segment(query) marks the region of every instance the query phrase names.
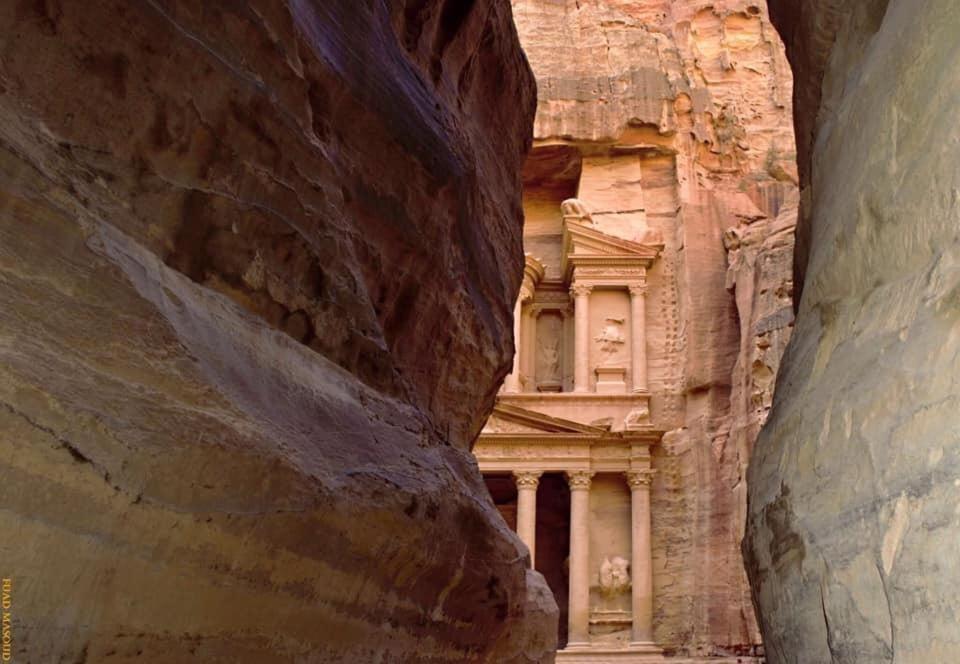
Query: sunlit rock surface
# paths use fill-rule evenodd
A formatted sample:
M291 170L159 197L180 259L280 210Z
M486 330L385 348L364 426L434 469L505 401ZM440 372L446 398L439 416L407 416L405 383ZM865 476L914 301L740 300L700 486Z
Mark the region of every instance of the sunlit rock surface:
M955 661L960 643L960 564L956 549L960 536L960 385L958 211L960 204L960 126L955 119L960 102L960 10L951 0L870 0L863 2L773 0L770 8L785 37L797 80L797 116L802 194L797 269L803 280L796 328L779 377L773 411L757 443L751 464L749 528L745 548L770 660L773 664L837 662L914 664Z
M522 275L520 167L529 144L535 88L504 0L357 3L352 0L209 2L91 0L82 2L13 2L0 5L0 570L13 584L15 661L284 662L531 662L552 660L557 610L539 578L526 572L525 551L493 509L468 450L511 358L511 307Z
M746 469L755 437L770 408L774 378L793 323L791 266L797 207L797 181L791 108L792 82L782 43L767 16L765 2L740 0L513 0L520 38L537 78L539 96L534 149L525 169L526 249L546 266L546 280L560 280L559 227L561 200L575 196L590 209L597 230L632 241L662 235L665 250L647 275L646 327L652 425L668 432L654 450L653 517L655 641L675 655L759 655L761 642L740 551L746 511Z

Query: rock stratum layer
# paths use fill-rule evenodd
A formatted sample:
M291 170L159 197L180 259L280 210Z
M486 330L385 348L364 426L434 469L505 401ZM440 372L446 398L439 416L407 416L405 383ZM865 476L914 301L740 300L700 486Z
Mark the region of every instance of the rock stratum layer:
M0 576L12 578L13 654L17 662L389 662L550 661L555 640L556 609L539 576L527 572L524 550L493 509L468 448L490 408L511 356L511 304L522 276L520 166L529 144L535 89L504 0L355 3L351 0L217 3L93 0L81 3L7 2L0 9L0 523Z
M513 0L520 38L537 78L539 95L534 151L526 167L527 250L547 264L547 278L559 278L559 257L549 253L561 199L575 195L591 208L598 230L633 241L651 229L662 236L666 248L647 277L646 326L652 424L668 432L654 452L653 517L655 641L675 655L757 655L762 648L740 550L746 511L745 471L755 437L770 408L774 380L793 322L791 265L797 208L797 181L791 107L792 81L782 45L767 16L765 2L740 0Z
M770 662L774 664L836 662L917 664L955 661L960 638L956 617L960 611L960 516L958 512L960 331L958 216L960 208L960 133L955 114L960 102L960 13L950 0L870 0L863 2L772 0L771 11L786 39L797 82L797 122L803 191L797 267L804 280L794 335L782 364L773 411L757 443L749 474L750 508L745 550Z

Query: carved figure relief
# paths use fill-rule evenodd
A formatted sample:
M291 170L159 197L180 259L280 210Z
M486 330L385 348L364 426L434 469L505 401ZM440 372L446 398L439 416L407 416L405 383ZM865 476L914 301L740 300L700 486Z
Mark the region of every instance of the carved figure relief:
M562 343L563 333L562 329L563 321L559 312L552 310L542 312L537 321L536 382L537 390L543 392L559 392L562 387Z
M624 421L625 428L629 429L633 427L648 425L650 424L650 414L648 404L641 404L629 412Z
M621 557L615 555L612 559L608 557L603 562L600 569L599 578L600 591L605 596L609 598L622 594L629 590L631 585L631 579L628 561Z
M593 339L599 343L603 359L601 363L602 366L609 366L617 360L625 344L626 340L622 330L624 319L620 319L608 318L604 327L600 334Z
M593 220L591 212L584 202L575 198L565 200L561 204L561 214L566 219L571 218L583 223L596 224Z
M561 377L560 364L560 341L558 337L551 340L541 340L539 344L540 358L540 365L543 369L543 379L549 381L559 381Z

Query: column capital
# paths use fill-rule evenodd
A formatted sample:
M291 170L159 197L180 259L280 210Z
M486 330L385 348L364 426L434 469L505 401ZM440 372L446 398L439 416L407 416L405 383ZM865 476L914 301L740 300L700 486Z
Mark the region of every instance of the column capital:
M517 488L526 487L536 488L539 484L539 480L542 475L542 471L514 471L513 474Z
M589 295L592 291L594 287L589 284L577 283L573 283L570 287L570 292L572 296L576 297Z
M648 290L648 285L644 282L642 283L634 283L628 284L628 291L632 297L641 296L645 296Z
M644 469L640 470L633 470L624 472L631 490L635 490L643 488L649 488L651 485L656 471L652 469Z
M587 490L590 488L591 482L594 472L590 471L569 471L565 473L567 478L568 484L571 491L578 490Z

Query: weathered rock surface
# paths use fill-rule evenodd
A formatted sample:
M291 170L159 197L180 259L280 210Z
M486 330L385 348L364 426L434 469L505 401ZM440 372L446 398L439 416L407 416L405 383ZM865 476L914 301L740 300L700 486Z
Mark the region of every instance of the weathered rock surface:
M959 482L960 470L960 360L957 227L960 196L960 130L955 115L960 102L960 13L950 0L870 0L863 2L772 0L771 10L786 39L797 82L797 122L803 195L797 266L804 280L794 335L783 361L772 413L758 440L749 472L750 502L746 552L769 658L773 664L843 662L916 664L955 661L960 641Z
M762 2L742 0L512 0L521 40L537 77L539 94L534 151L526 166L527 250L545 262L547 279L558 278L559 257L553 254L560 200L575 195L590 207L597 229L632 240L651 230L662 235L666 248L647 278L647 344L653 425L669 432L654 453L653 528L656 641L675 654L757 654L761 643L739 550L746 514L745 470L755 436L769 409L774 379L793 322L791 265L797 194L791 107L792 82L782 46Z
M351 0L207 2L92 0L80 3L11 2L0 5L0 569L13 582L13 651L17 662L388 662L551 661L557 610L538 577L528 577L522 546L491 505L469 450L511 357L511 309L522 271L519 170L530 140L535 90L504 0L355 3Z

